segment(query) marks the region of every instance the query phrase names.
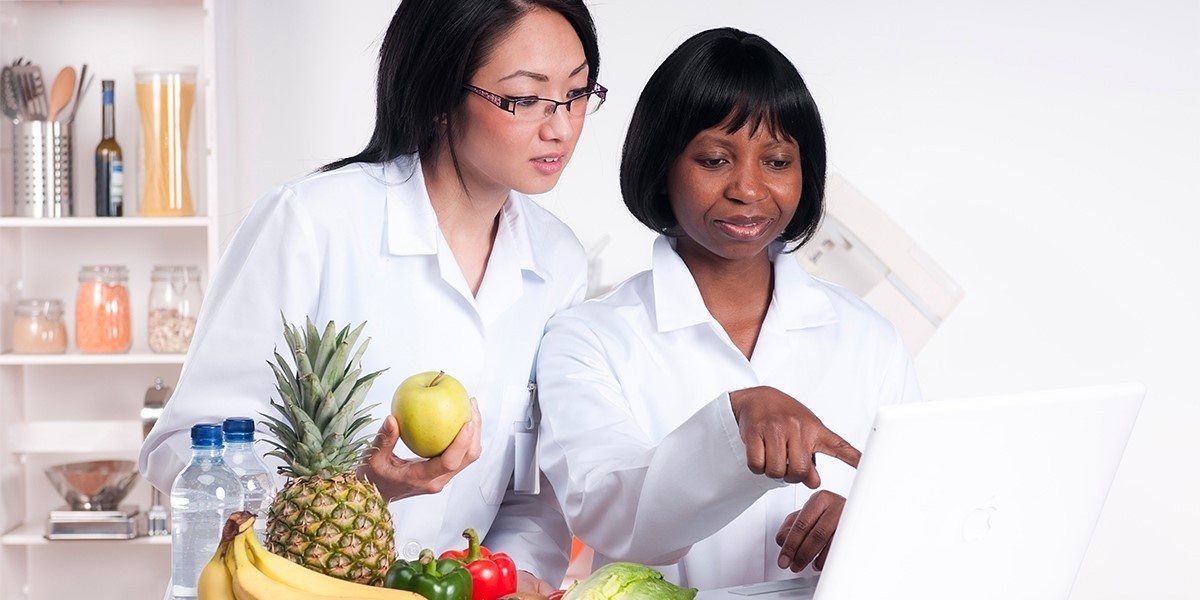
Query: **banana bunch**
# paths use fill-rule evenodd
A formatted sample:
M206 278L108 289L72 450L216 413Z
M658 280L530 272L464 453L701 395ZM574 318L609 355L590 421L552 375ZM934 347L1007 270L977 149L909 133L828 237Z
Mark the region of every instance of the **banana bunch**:
M269 552L257 539L252 528L254 517L250 512L233 513L226 523L219 548L200 574L198 585L198 600L328 600L333 597L348 600L425 600L420 596L410 592L359 584L323 575Z

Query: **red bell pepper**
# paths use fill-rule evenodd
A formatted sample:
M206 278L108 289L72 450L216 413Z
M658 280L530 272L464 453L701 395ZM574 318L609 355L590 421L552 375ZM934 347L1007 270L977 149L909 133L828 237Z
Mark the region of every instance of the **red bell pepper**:
M460 561L472 575L472 600L494 600L517 591L517 570L513 559L503 553L492 553L481 545L475 529L467 528L462 535L468 540L468 549L463 551L446 551L439 558L444 559L448 558Z

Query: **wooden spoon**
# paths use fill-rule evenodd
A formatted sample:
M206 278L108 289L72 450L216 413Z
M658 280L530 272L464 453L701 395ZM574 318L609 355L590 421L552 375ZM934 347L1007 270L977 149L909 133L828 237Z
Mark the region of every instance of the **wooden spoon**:
M65 66L57 75L53 83L50 94L48 119L53 122L60 113L70 102L75 89L76 75L75 69L71 66Z

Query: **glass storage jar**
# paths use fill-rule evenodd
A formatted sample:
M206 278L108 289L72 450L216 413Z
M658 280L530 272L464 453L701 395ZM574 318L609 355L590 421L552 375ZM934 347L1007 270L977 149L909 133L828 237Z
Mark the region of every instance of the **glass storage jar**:
M131 319L128 286L128 272L125 266L83 266L78 274L79 288L76 301L75 338L78 349L84 353L123 353L129 350L131 342Z
M44 354L66 353L67 345L67 332L63 318L64 310L62 301L55 299L27 299L18 301L15 310L15 316L12 337L12 349L13 353Z
M185 353L194 334L201 301L200 271L195 266L154 266L151 277L151 287L148 305L148 342L152 351L162 353Z
M191 216L195 214L188 174L189 141L193 107L196 99L196 66L158 67L139 66L134 68L136 84L136 98L141 120L142 135L139 139L143 173L139 215L144 216Z

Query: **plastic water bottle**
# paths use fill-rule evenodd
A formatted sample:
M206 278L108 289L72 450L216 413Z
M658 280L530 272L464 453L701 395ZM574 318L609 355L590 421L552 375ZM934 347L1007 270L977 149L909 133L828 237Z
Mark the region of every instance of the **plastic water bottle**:
M275 481L266 465L254 449L255 423L253 419L242 417L226 418L223 425L225 442L224 457L226 465L236 473L242 484L244 495L244 510L255 514L254 530L259 540L265 540L267 513L274 499L277 489Z
M242 509L244 498L241 484L236 474L225 465L222 457L223 443L222 426L217 424L197 424L191 428L191 437L193 454L191 462L177 477L172 486L170 499L172 530L172 586L171 593L173 598L197 598L197 584L200 572L217 550L225 522L232 513Z

